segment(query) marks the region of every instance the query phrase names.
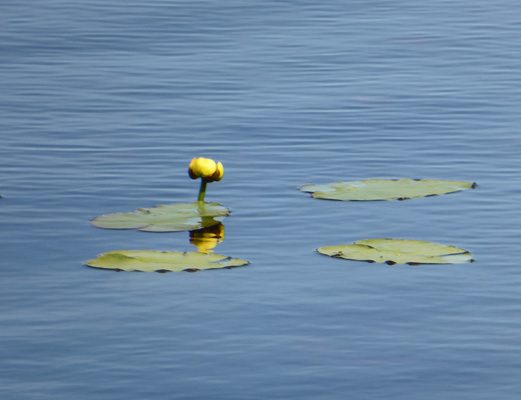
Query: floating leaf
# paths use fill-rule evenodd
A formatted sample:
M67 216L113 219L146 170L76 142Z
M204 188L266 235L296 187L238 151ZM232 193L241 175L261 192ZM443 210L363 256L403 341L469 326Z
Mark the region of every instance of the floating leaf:
M333 257L353 260L393 264L452 264L469 262L473 261L472 255L467 251L453 246L424 241L396 239L370 239L358 241L351 245L345 245L322 247L317 250L319 253Z
M476 183L462 181L424 180L413 180L404 178L399 180L377 179L373 179L360 181L340 182L322 185L307 185L300 188L301 191L312 193L313 198L347 201L397 200L403 200L428 196L441 195L476 187Z
M247 260L235 259L223 255L195 252L164 252L158 251L145 250L141 251L113 251L100 255L97 259L90 260L86 263L89 267L129 271L157 272L176 271L191 271L211 269L228 268L243 266L250 264Z
M195 202L193 203L182 203L167 205L162 205L151 208L142 208L130 213L118 213L101 216L91 221L94 226L107 229L137 229L142 231L157 232L190 231L219 224L221 219L231 214L228 209L217 203Z

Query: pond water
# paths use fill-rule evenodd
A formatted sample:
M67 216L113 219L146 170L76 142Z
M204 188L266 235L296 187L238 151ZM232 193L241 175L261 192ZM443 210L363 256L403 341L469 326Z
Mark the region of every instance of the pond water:
M112 399L518 399L521 388L521 270L519 265L521 210L521 111L521 4L510 0L438 2L396 1L151 1L92 0L39 2L3 0L0 6L0 168L1 261L0 272L0 397L11 400ZM225 179L209 185L206 199L228 206L233 213L224 221L226 236L215 252L251 261L250 266L233 269L159 274L106 271L87 267L84 262L110 250L131 249L195 251L187 232L160 234L96 229L89 221L99 215L197 199L198 183L187 177L187 165L195 155L223 161ZM301 185L349 180L403 177L475 181L478 188L450 195L392 202L341 202L317 200L297 190ZM317 253L316 248L379 237L429 240L470 250L477 261L469 264L421 266L373 264L328 258Z

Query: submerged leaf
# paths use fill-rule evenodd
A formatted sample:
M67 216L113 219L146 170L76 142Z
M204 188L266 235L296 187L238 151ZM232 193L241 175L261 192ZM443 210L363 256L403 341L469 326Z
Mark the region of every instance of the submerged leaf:
M228 209L217 203L196 202L192 203L182 203L167 205L161 205L156 207L139 209L135 212L127 213L118 213L101 216L91 221L94 226L107 229L137 229L142 231L157 232L190 231L219 224L223 218L231 214Z
M472 255L466 250L458 248L453 246L424 241L397 239L371 239L358 241L351 245L345 245L322 247L317 250L319 253L333 257L353 260L393 264L452 264L470 262L474 261Z
M131 271L156 272L173 271L177 272L186 270L191 271L211 269L229 268L249 265L248 261L239 259L235 259L223 255L194 252L164 252L158 251L144 250L142 251L112 251L101 255L95 259L87 261L86 265L97 268Z
M347 201L397 200L402 200L414 198L419 198L427 196L442 195L476 187L476 183L462 181L424 180L413 180L404 178L399 180L377 179L373 179L360 181L340 182L322 185L307 185L300 188L301 191L312 193L313 198Z

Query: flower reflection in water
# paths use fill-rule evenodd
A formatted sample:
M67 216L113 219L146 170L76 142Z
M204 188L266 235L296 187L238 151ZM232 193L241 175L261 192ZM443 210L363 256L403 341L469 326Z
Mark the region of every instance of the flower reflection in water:
M219 224L204 228L198 230L190 231L190 243L197 247L199 252L208 253L212 253L214 248L225 239L225 228L223 224L219 222Z

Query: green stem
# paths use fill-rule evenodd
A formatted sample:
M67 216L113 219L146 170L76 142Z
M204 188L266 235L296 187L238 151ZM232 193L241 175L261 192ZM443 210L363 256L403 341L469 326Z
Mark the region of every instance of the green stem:
M199 202L203 202L205 198L207 183L204 179L201 179L201 184L198 199Z

